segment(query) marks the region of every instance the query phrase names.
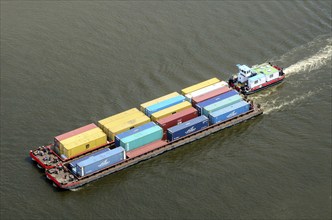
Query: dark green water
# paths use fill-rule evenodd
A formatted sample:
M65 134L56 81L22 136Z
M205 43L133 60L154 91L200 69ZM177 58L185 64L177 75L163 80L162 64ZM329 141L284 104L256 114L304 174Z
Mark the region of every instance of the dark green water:
M0 199L1 219L331 219L331 59L332 51L331 16L332 4L328 1L184 1L177 2L144 1L1 1L1 131L0 166L1 182ZM54 136L139 105L141 103L213 77L218 77L225 80L237 70L236 63L252 65L264 63L269 61L285 67L287 80L280 86L253 96L265 109L265 115L248 122L215 134L90 184L76 191L57 192L28 158L28 151L35 146L51 142Z

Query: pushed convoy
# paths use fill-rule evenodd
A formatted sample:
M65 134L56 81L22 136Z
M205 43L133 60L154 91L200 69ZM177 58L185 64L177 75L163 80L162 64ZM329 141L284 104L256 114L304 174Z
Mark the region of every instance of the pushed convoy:
M140 109L134 108L98 121L97 125L90 124L55 137L53 144L30 151L31 158L36 161L39 166L45 168L47 177L58 187L64 189L72 189L98 179L113 172L120 170L139 162L203 137L209 134L231 126L262 114L262 110L256 105L243 98L236 90L229 87L227 83L216 78L213 78L181 90L181 94L174 92L140 105Z

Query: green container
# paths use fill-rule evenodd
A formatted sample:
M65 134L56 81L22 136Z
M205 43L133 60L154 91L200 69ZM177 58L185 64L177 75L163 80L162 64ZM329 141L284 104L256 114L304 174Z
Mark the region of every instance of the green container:
M137 148L155 141L158 140L162 139L163 133L163 132L162 128L156 125L157 126L152 127L134 134L126 137L121 140L120 142L120 146L121 146L127 151L129 151Z
M206 115L204 116L209 117L209 114L213 112L221 109L236 103L243 100L241 96L239 95L234 95L232 96L227 98L204 107L203 110L203 115Z

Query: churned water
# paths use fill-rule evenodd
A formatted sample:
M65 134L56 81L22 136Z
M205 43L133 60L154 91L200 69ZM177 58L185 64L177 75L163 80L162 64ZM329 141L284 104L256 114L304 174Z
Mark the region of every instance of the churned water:
M331 58L332 52L331 13L332 7L329 1L106 1L1 1L1 141L0 156L1 184L0 199L1 219L331 219ZM35 146L50 143L54 136L139 105L141 103L213 77L226 80L237 71L236 64L258 65L267 62L272 62L285 68L287 79L280 85L251 97L266 110L262 116L192 143L87 185L75 191L59 191L54 189L43 173L37 169L28 157L28 151Z

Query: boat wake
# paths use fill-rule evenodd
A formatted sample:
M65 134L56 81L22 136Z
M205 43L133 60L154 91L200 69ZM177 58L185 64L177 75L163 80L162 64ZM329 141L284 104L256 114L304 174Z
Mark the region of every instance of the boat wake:
M264 110L264 114L269 114L275 111L278 111L283 110L290 106L295 106L299 103L314 95L319 92L319 90L317 91L309 91L309 92L305 94L292 99L291 97L286 97L289 99L287 100L278 100L278 99L271 101L266 102L266 104L262 106Z
M292 76L298 74L305 72L310 72L321 68L328 64L329 61L331 61L332 53L332 37L327 38L323 36L321 36L306 44L296 48L285 54L278 60L280 63L295 62L283 70L286 74L286 77ZM298 57L302 57L304 53L305 54L309 54L307 57L301 60L293 60Z
M304 71L310 71L318 69L323 66L324 66L331 60L332 52L332 45L327 45L313 56L306 59L300 61L290 66L284 70L285 73L287 77L291 76Z

